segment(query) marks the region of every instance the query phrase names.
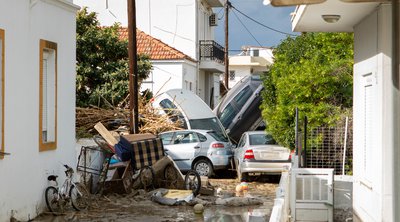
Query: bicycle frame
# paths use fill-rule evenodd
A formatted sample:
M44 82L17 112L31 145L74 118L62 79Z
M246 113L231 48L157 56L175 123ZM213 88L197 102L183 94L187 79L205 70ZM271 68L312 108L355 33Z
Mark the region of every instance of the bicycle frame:
M73 180L73 176L74 170L70 167L67 165L63 165L66 169L65 171L66 177L62 186L58 186L57 176L55 175L50 175L48 178L49 181L53 181L55 182L55 186L52 185L47 188L48 190L51 186L55 190L54 195L56 195L54 200L57 201L59 206L62 202L64 206L64 204L71 201L74 204L71 196L70 197L71 191L74 187L76 191L79 196L83 196L83 194L80 190L77 185ZM78 210L74 205L74 208ZM48 201L46 198L47 203L48 205ZM47 195L46 193L46 197L47 199Z

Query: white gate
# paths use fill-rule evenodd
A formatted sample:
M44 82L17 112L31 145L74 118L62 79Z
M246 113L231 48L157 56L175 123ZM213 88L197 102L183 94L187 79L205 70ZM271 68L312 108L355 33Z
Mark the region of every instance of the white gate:
M291 190L290 195L291 221L324 221L333 222L333 169L300 168L291 168Z

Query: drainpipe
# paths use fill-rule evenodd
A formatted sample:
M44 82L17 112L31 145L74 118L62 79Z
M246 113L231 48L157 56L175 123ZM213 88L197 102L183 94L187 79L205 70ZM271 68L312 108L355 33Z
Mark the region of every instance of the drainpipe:
M196 21L195 28L195 53L197 61L196 64L196 83L195 81L196 87L195 94L199 96L200 96L199 89L200 71L199 65L201 61L200 55L200 51L199 49L200 45L199 40L199 30L198 32L199 24L198 26L199 20L198 16L199 17L198 13L199 9L199 2L196 0L195 3L195 9L194 7L195 13L195 19L196 17L195 23Z
M393 221L400 221L400 211L397 210L400 208L400 195L397 193L400 189L400 164L398 160L400 159L400 144L399 137L400 128L399 124L400 120L399 105L400 94L399 89L400 82L399 71L399 40L400 36L399 29L399 4L398 0L392 0L392 45L393 43L392 52L392 81L394 86L393 111L394 125L393 129L394 139L392 148L393 150L393 168L392 172L393 180L392 192L393 198Z

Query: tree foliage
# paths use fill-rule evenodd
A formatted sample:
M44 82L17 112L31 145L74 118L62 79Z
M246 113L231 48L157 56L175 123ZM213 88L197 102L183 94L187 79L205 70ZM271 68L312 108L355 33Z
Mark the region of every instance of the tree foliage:
M129 92L128 83L129 85L128 48L128 42L120 39L118 31L120 27L117 23L110 27L101 27L94 12L88 13L87 9L84 8L77 13L77 25L76 30L77 52L76 56L77 62L76 101L77 106L82 107L93 105L103 107L108 102L115 106L124 100L127 96ZM140 81L148 76L152 66L147 55L138 55L138 76Z
M290 147L294 146L295 108L299 108L300 114L307 115L310 126L333 126L346 113L351 113L352 101L352 78L353 56L353 35L348 33L307 33L295 38L286 38L274 51L274 63L269 71L263 75L263 82L265 89L263 92L263 101L261 107L263 117L267 124L267 131L271 133L280 144Z

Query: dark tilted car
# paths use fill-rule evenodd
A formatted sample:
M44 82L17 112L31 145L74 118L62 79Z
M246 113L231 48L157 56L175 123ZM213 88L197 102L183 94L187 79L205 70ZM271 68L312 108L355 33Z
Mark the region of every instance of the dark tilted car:
M261 103L261 96L260 94L263 89L262 82L259 75L249 75L233 86L223 98L213 111L217 116L226 130L229 136L234 143L238 142L242 134L246 131L251 131L256 129L262 121L260 108L259 107Z

